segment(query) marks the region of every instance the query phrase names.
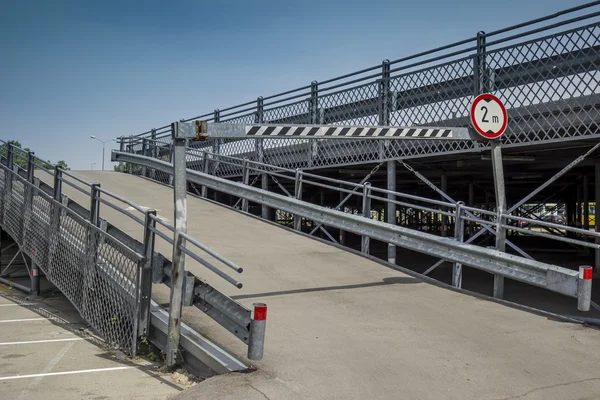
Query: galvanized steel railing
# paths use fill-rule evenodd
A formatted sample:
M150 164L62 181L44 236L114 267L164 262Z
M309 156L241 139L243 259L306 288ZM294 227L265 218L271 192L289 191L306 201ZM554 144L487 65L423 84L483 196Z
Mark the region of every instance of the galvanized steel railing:
M87 182L76 175L39 159L31 152L26 152L6 142L0 148L0 166L3 172L0 176L0 227L8 233L54 285L72 302L84 318L107 342L135 356L138 338L149 336L151 320L151 283L163 283L169 286L172 266L170 261L154 249L157 236L173 245L173 227L157 216L155 211L143 209L132 202L100 187L100 184ZM249 359L261 359L264 342L264 321L255 324L250 310L188 272L185 277L184 305L196 306L248 345ZM243 269L190 236L186 235L187 244L181 247L182 251L221 278L238 288L243 287L241 283L201 255L205 252L236 273L242 273ZM141 243L100 217L100 205L108 206L138 223L144 234ZM89 197L89 208L83 207L67 197L63 191L63 183ZM36 175L38 171L50 175L54 185L47 185ZM15 163L15 159L22 160L23 169ZM157 342L158 346L164 351L165 343ZM183 349L189 356L194 349ZM124 209L123 204L133 210ZM261 302L259 308L265 308ZM260 328L255 332L255 325Z
M483 92L492 92L503 101L508 110L509 120L507 131L502 140L505 147L580 139L597 135L600 116L600 2L596 1L541 18L489 33L479 32L475 37L435 49L375 66L292 90L201 115L184 121L200 119L212 122L354 125L433 126L469 126L469 106L474 96ZM389 159L422 157L432 154L483 151L488 145L469 141L391 141L384 145L374 141L303 139L233 139L213 138L201 145L202 151L244 158L262 148L264 158L257 161L292 169L302 169L376 162ZM170 143L170 126L166 125L135 136Z
M327 226L354 233L363 237L363 252L365 248L365 240L370 238L440 258L454 263L453 274L453 285L460 288L462 277L462 264L547 289L579 299L578 306L580 310L589 310L590 303L591 283L576 271L491 249L484 248L461 242L465 221L485 222L467 213L482 211L474 208L464 207L461 203L453 204L420 198L417 200L432 202L446 206L453 211L437 211L444 216L453 216L457 227L454 238L446 238L404 227L385 223L361 216L343 212L308 203L294 196L275 193L248 185L248 173L244 174L244 182L240 183L214 176L207 173L187 169L187 181L191 184L241 198L243 201L256 203L292 214L296 218L305 218ZM168 162L141 155L112 151L112 161L140 166L151 176L169 176L173 174L173 165ZM371 188L365 183L362 194L366 211L370 210L368 203L371 198L376 197L379 201L385 198L370 194ZM306 180L296 173L294 178L298 185ZM243 164L248 172L248 163L246 159ZM394 193L401 196L405 194Z

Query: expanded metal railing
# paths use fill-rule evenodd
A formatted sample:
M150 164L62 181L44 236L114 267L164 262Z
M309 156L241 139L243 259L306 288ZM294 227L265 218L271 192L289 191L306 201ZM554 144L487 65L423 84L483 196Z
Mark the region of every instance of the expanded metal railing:
M312 201L303 197L303 193L310 187L339 196L340 200L335 209L380 219L388 203L394 203L398 208L397 224L418 229L424 229L444 235L464 235L456 230L457 226L464 226L470 233L467 243L473 243L487 232L494 234L498 227L498 221L503 221L502 226L514 233L545 238L587 248L600 249L600 233L588 230L512 214L513 206L510 211L499 216L496 210L462 205L459 220L465 219L460 224L456 223L456 212L459 203L429 183L446 200L438 200L372 186L369 181L382 164L379 164L359 182L353 182L331 178L298 169L294 170L246 159L206 152L200 149L188 147L186 159L187 168L223 178L238 180L247 185L260 185L264 189L273 191L293 198ZM171 148L155 141L149 139L144 141L144 148L133 146L126 147L130 154L139 154L162 160L169 159L163 155ZM148 177L166 183L171 182L172 176L162 171L139 165L127 165L127 172ZM282 219L287 218L288 224L298 230L308 226L307 221L303 222L294 216L283 214ZM320 223L309 227L309 233L323 232L331 241L339 243ZM533 258L508 239L507 243L510 248L526 258ZM249 202L241 199L233 206L248 211ZM206 197L206 189L191 185L198 195ZM368 238L363 240L364 251L368 253ZM408 164L400 159L399 164L413 170Z
M157 340L155 344L164 350L167 344L159 338L150 337L151 291L153 283L163 283L170 287L172 266L168 258L157 253L154 248L157 237L173 245L174 227L157 216L155 210L147 210L103 188L97 183L86 182L75 174L52 165L9 143L0 141L0 210L0 227L12 237L24 253L45 273L47 278L72 302L86 321L110 344L134 356L139 338L144 337ZM188 272L185 277L184 306L196 306L249 346L248 353L250 359L262 359L264 336L264 321L255 322L250 310ZM240 289L243 284L206 259L203 254L207 254L236 273L242 273L243 269L187 234L187 244L180 247L182 251L222 279ZM139 242L99 216L101 205L109 207L138 223L144 239ZM81 193L89 200L89 208L76 203L64 193L63 184ZM188 358L196 349L190 343ZM52 181L52 186L43 181ZM257 307L265 308L261 302Z
M244 202L254 202L278 210L292 214L296 218L303 218L344 231L363 236L363 251L368 252L368 239L374 239L453 262L453 286L461 287L463 264L503 277L506 277L551 290L578 299L579 310L589 310L591 289L591 277L591 267L581 267L581 273L519 256L514 256L504 252L463 243L461 234L467 221L483 222L470 213L481 210L465 207L461 204L444 204L453 211L436 211L446 217L454 216L457 227L455 238L445 238L405 227L389 224L369 218L315 205L290 195L280 194L256 188L245 182L237 182L213 176L208 173L187 169L187 182L218 192L241 198ZM159 173L167 175L173 174L173 164L146 156L122 152L113 151L111 160L140 166L148 173L155 176ZM371 193L367 183L362 194L365 216L370 212L370 198L385 199ZM295 180L300 184L308 182L296 175ZM419 201L434 201L420 198Z
M600 2L596 1L545 17L489 33L479 32L476 37L400 59L320 82L198 116L184 121L200 119L213 122L360 125L427 126L469 126L469 106L474 96L483 92L492 92L502 100L508 109L509 123L503 142L504 146L517 146L588 138L599 133L600 109ZM488 145L469 141L392 141L388 142L292 138L286 139L236 139L213 138L200 145L203 151L242 158L261 154L257 161L292 169L368 163L390 159L420 157L432 154L483 151ZM166 146L170 141L170 126L166 125L135 136L162 141ZM142 143L130 137L130 145L142 147Z
M14 164L12 158L23 156L18 152L9 150L8 157L2 157L0 180L0 225L45 273L49 281L56 285L78 310L83 318L111 345L124 350L128 354L135 355L136 350L140 296L140 274L144 257L61 202L60 185L54 196L42 190L33 179L33 171L19 174L20 168ZM29 165L33 165L33 158L29 156Z

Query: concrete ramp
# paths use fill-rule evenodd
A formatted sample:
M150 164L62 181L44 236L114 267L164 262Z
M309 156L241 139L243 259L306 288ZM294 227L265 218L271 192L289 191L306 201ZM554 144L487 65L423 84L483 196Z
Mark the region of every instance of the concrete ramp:
M259 370L250 374L232 374L209 379L177 398L186 399L398 399L565 399L596 398L600 393L600 351L600 333L578 324L561 322L438 287L348 252L207 201L189 196L188 201L188 233L244 268L242 289L236 289L190 259L186 259L186 269L248 306L257 300L268 303L267 333L264 359L254 364ZM139 177L111 172L76 172L78 176L90 182L100 182L103 187L139 205L156 209L159 215L173 221L173 193L171 188ZM185 322L245 360L245 346L194 306L183 309ZM141 225L102 205L101 216L132 236L141 239ZM154 285L153 298L160 303L168 303L169 291L164 285ZM65 185L64 192L80 204L87 204L88 198ZM157 238L157 251L170 258L170 245Z

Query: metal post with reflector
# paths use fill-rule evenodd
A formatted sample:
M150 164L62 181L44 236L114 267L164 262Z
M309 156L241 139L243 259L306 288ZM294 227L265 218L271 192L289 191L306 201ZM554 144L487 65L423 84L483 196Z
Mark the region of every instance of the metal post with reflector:
M590 266L579 266L579 275L577 291L578 291L578 311L589 311L591 303L591 296L592 282L593 268Z
M248 347L248 358L252 360L259 360L263 358L264 344L264 340L266 328L267 306L265 303L254 303L251 319L249 336Z

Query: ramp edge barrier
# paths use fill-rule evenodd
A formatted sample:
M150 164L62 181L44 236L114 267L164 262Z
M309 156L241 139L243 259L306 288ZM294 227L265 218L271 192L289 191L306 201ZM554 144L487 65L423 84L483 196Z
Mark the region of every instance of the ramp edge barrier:
M160 332L166 332L162 315L167 313L153 302L145 317L141 307L143 266L152 266L151 277L159 277L168 285L168 276L164 275L164 269L170 270L170 262L161 255L153 252L149 257L142 251L146 246L98 218L95 225L91 219L94 214L94 201L99 202L99 198L92 197L92 211L85 209L62 193L61 183L66 183L91 196L94 190L119 198L110 192L99 189L96 184L90 184L59 168L54 169L54 189L33 175L38 169L52 175L48 168L40 168L37 162L46 163L29 152L28 157L30 161L26 170L12 163L13 154L21 150L5 143L0 149L0 183L3 189L0 195L0 226L13 237L23 252L45 272L49 270L45 260L52 259L58 242L74 254L78 260L94 260L91 264L82 266L88 270L91 265L95 274L89 278L100 279L111 287L113 292L124 299L124 304L129 304L139 315L132 318L134 322L129 333L133 336L126 349L130 356L135 357L138 337L147 337L162 350L162 337ZM202 376L250 370L246 364L184 324L180 349L182 360L192 371ZM218 317L233 321L237 331L247 329L247 338L252 334L252 324L251 311L222 294L217 305L211 304L215 294L203 297L194 290L194 284L211 292L217 292L209 284L201 282L188 272L190 300L197 296L197 303L214 307L221 306L222 312ZM121 271L122 267L99 253L99 249L106 246L106 240L111 240L111 251L118 248L135 256L139 265L135 276L128 276ZM103 238L90 243L90 235L78 235L61 224L66 215L74 219L88 230ZM8 221L7 214L15 204L18 198L19 212L23 212L23 224L19 232L5 226ZM55 228L56 215L60 216L60 238L52 242L45 233ZM88 323L97 328L84 314L85 309L70 292L65 294ZM50 273L47 278L64 293L67 289L64 284ZM91 187L91 191L83 190L65 177L71 177L80 183ZM252 348L254 360L262 356L263 342L256 344L261 353ZM27 229L32 225L42 226L44 235ZM227 314L233 310L236 317L241 311L249 317L237 319ZM45 201L50 207L49 213L39 204ZM14 286L31 293L33 288ZM201 249L218 254L198 243ZM83 286L91 282L80 281L78 285ZM19 185L19 194L12 189ZM221 256L221 261L232 264ZM147 328L142 327L145 320L148 324ZM41 241L40 236L46 236L45 241ZM238 327L240 320L245 325ZM76 262L75 267L83 268ZM127 204L133 203L120 199ZM134 204L136 209L144 211ZM41 217L35 218L36 212ZM42 212L48 213L45 218ZM120 207L112 205L116 210ZM51 211L57 208L58 212Z
M583 284L579 271L575 271L565 268L513 255L493 249L480 247L460 242L454 239L442 237L397 226L330 209L260 189L188 169L187 174L187 181L215 190L307 218L326 225L426 254L526 283L581 300L587 298L591 289L588 283ZM169 174L173 174L173 166L167 162L144 156L130 154L113 150L111 157L113 162L122 162L135 164ZM578 301L579 310L589 311L589 303Z
M305 185L311 185L342 193L359 195L363 188L363 184L340 180L317 175L303 170L294 170L253 160L218 154L194 148L188 146L187 151L189 169L200 169L204 172L225 178L231 178L235 176L241 176L244 181L249 181L250 175L261 174L266 174L275 179L287 180L290 184L294 184L295 192L301 192L301 188ZM536 236L584 247L595 249L600 249L600 233L583 229L505 213L500 217L507 223L500 226L531 236ZM397 199L406 199L447 208L452 211L458 207L456 203L436 200L370 186L368 198L386 203L391 203L441 215L452 216L446 212L418 205L390 199L389 195ZM498 224L486 219L497 217L497 212L473 207L467 207L463 203L462 208L466 215L463 219L479 224L486 230L493 226L497 228ZM540 226L554 234L550 234L522 228L518 225L533 227ZM583 239L571 238L554 233L561 230L572 232ZM148 151L160 146L155 145L156 141L147 138L145 147ZM217 175L217 166L221 166L221 171L226 170L230 173L222 173ZM473 213L481 215L476 218ZM248 203L244 203L244 211ZM203 168L193 168L199 166ZM298 198L298 193L294 194Z

